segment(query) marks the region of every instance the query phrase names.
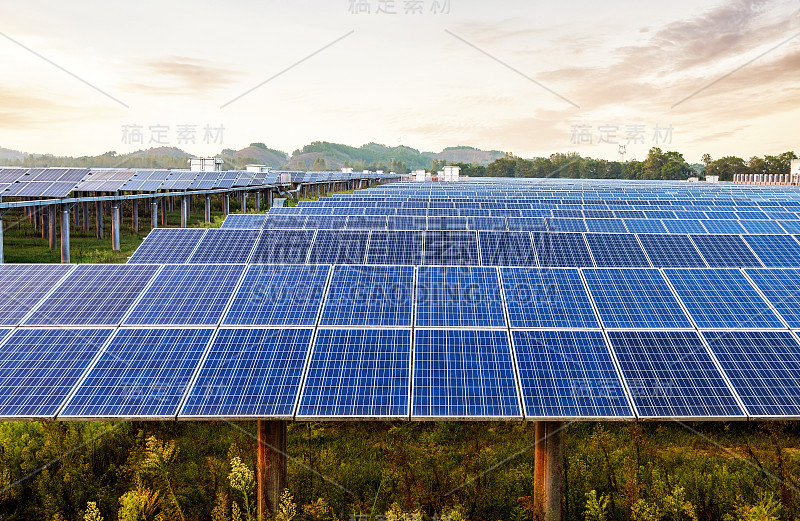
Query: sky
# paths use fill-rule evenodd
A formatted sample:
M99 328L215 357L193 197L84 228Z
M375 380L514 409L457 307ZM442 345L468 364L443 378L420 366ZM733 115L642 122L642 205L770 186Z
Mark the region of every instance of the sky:
M615 160L624 144L626 159L643 159L651 146L680 151L688 162L699 162L702 155L751 157L800 150L800 0L709 2L703 0L571 2L444 0L226 0L140 0L136 2L5 0L0 5L0 146L27 152L77 156L130 151L157 146L175 146L197 155L217 155L223 148L240 149L255 141L288 153L318 139L356 146L371 142L437 152L448 146L466 145L532 157L568 152Z

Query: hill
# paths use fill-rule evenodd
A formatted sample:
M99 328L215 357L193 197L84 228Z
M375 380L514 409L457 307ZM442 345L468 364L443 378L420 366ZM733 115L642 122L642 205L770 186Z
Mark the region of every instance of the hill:
M224 150L221 157L231 157L237 164L241 162L263 164L274 168L278 168L286 165L289 159L288 155L284 152L274 149L268 148L264 143L251 143L249 146L237 151Z
M316 141L298 150L294 151L289 163L290 168L311 168L318 157L324 160L327 168L353 167L357 170L362 169L386 169L398 171L405 169L411 170L416 169L429 168L432 164L432 159L422 155L418 150L406 146L390 147L376 143L369 143L360 147L356 147L340 144L321 141Z
M505 153L501 151L495 150L486 151L472 147L466 146L459 146L455 147L447 147L440 153L424 152L423 155L437 160L458 163L465 163L470 164L475 163L481 165L486 166L496 160L504 157Z

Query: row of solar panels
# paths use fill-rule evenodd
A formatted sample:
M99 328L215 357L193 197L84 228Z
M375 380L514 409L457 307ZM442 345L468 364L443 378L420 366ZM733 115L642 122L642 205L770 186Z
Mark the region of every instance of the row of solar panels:
M484 231L381 231L347 230L154 229L130 259L129 263L258 264L455 265L573 267L800 267L800 244L794 235L635 234Z
M0 333L0 418L244 418L248 417L317 418L620 418L727 418L800 416L800 342L786 327L799 325L800 270L744 270L562 269L454 267L252 266L245 266L5 265L0 272L4 288L16 288L3 301L21 308L25 325L35 316L74 326L67 329L21 327ZM126 322L125 316L144 317L139 328L86 327ZM503 315L524 321L513 323L492 322ZM792 295L793 302L772 301L771 296ZM561 329L512 329L507 325ZM405 319L417 315L415 330ZM153 328L169 322L183 327ZM455 323L445 322L448 316L463 317ZM26 311L16 297L31 302ZM374 329L376 316L387 321ZM14 316L7 307L0 316Z
M398 207L460 209L482 208L487 209L522 209L541 208L545 209L630 210L679 210L683 207L693 210L698 208L713 211L768 211L781 210L783 207L797 209L800 203L793 197L767 201L755 201L747 199L735 200L678 199L662 200L621 199L617 200L599 200L559 198L539 199L523 195L511 197L506 194L501 197L485 197L481 196L467 197L390 197L373 195L369 196L348 198L338 197L334 196L311 200L299 201L296 209L358 207L377 207L394 208Z

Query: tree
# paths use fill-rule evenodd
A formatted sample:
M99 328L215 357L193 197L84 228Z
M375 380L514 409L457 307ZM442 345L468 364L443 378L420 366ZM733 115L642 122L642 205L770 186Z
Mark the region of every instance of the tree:
M713 175L718 175L721 181L732 181L734 176L734 175L747 173L748 169L746 164L743 159L733 156L726 156L712 162L705 171L706 176Z
M325 159L321 156L317 156L314 161L313 165L312 166L312 170L320 171L325 170L327 170L327 165Z

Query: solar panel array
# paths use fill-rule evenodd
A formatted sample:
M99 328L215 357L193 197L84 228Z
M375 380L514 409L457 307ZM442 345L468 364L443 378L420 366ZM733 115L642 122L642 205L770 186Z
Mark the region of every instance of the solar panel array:
M230 216L222 230L154 230L126 266L0 266L0 376L0 418L283 419L683 419L800 418L800 343L795 328L800 329L800 241L800 195L791 189L604 181L490 180L454 184L402 183L311 201L259 215ZM230 183L253 183L256 177L236 175Z

